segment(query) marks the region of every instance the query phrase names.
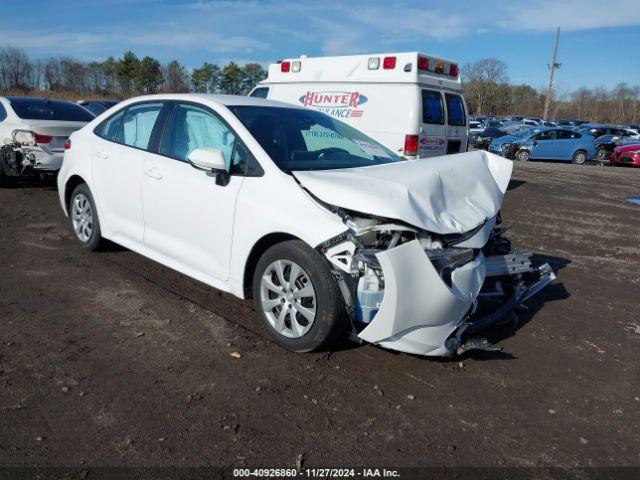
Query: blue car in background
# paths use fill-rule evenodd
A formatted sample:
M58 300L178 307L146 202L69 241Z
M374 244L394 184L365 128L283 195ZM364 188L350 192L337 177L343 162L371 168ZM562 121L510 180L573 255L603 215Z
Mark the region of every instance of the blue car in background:
M489 151L500 154L508 158L512 158L521 161L526 161L531 159L571 161L576 164L583 164L594 158L595 148L592 135L569 129L559 128L539 127L530 131L519 132L510 140L506 137L501 137L490 145Z
M541 131L544 127L536 127L526 126L519 123L511 123L502 129L505 130L509 128L508 135L497 138L490 143L488 151L509 158L513 159L513 146L518 145L521 140Z

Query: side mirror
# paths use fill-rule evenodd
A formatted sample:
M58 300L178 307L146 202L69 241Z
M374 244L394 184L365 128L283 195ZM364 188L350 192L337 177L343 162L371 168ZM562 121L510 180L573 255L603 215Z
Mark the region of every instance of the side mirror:
M218 174L219 173L227 173L226 159L223 152L219 149L203 148L198 148L189 153L187 159L192 166L196 168Z

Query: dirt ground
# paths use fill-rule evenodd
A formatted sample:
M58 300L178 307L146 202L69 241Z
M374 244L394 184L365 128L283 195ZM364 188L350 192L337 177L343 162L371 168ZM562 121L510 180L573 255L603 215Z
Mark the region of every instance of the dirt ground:
M510 235L515 244L545 256L558 272L559 280L531 302L529 311L518 314L518 322L494 328L486 335L505 349L500 353L473 353L451 360L417 357L344 341L332 351L308 354L288 353L266 339L252 310L252 304L214 290L122 248L91 255L76 244L53 187L29 184L0 191L0 465L137 465L294 466L300 454L306 466L640 466L640 207L624 202L626 197L640 197L640 170L539 163L517 164L502 216L514 225Z

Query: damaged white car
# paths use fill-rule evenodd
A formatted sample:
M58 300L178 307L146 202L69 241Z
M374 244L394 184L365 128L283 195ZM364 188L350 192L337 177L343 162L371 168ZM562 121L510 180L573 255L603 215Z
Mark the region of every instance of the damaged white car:
M355 129L323 113L257 98L213 95L157 95L126 100L73 135L58 178L60 199L79 241L88 249L98 249L105 237L212 286L244 298L253 297L263 325L278 344L298 352L322 348L347 330L353 337L399 351L425 355L449 355L471 348L489 348L474 335L556 278L547 264L535 266L530 253L512 249L499 224L499 212L511 174L512 162L483 151L428 159L406 160ZM484 294L503 298L500 308L480 319L474 314L478 298Z
M79 129L95 118L93 114L76 104L68 101L41 98L8 96L0 98L0 184L7 182L9 179L34 174L53 174L58 171L62 163L65 142L72 132Z

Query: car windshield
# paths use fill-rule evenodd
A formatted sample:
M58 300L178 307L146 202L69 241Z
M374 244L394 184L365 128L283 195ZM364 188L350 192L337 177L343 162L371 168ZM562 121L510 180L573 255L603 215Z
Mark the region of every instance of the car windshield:
M483 136L500 136L504 135L504 133L503 129L499 129L495 127L487 127L482 133Z
M10 104L16 115L21 119L38 120L48 120L71 121L90 122L96 117L84 108L71 102L56 100L33 98L9 97Z
M228 106L282 171L340 169L384 164L404 160L402 158L376 141L357 130L319 111L282 107L244 106Z

